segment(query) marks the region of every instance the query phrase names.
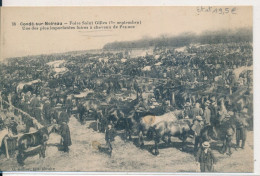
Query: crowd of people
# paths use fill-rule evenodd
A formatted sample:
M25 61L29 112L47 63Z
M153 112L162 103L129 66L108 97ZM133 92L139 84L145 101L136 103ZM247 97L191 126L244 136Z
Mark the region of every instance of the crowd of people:
M46 55L12 58L0 64L0 110L1 114L0 123L0 128L9 127L13 134L30 132L31 127L38 129L37 124L47 125L55 123L62 124L67 124L71 115L75 115L83 125L87 119L98 119L100 131L104 132L109 124L116 125L119 119L132 117L137 121L142 114L149 113L157 115L178 109L183 111L178 118L189 118L203 121L205 125L221 124L227 116L242 116L252 128L253 119L252 66L253 62L252 55L252 43L246 42L224 43L206 45L193 44L180 48L171 48L155 47L152 54L137 56L131 56L130 51L119 51L115 52L103 51L99 53L74 53L54 55ZM242 138L242 148L245 143L244 127L237 127L237 144Z

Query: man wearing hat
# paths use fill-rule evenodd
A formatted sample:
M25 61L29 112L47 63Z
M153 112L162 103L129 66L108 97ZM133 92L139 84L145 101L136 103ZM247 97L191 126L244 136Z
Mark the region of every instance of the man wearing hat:
M223 143L223 145L221 153L223 154L227 153L225 154L230 155L232 154L231 148L232 144L232 140L235 130L235 128L232 124L230 119L229 120L225 122L226 123L222 125L223 127L223 131L224 129L226 130L225 133L225 137ZM226 118L232 118L231 117L230 113L229 112L226 116Z
M244 149L246 138L246 134L247 132L246 127L247 125L245 121L242 120L244 119L238 118L237 117L236 130L236 148L240 148L240 141L242 141L241 148Z
M210 148L210 143L207 141L206 141L202 143L202 147L197 152L195 160L196 160L198 166L200 166L200 171L203 172L213 172L214 170L214 166L216 163L216 159L213 153Z
M69 152L69 146L72 145L70 131L68 124L66 122L62 122L60 127L61 135L61 144L63 148L64 153L65 152Z
M209 108L211 112L211 125L216 126L217 120L218 108L215 97L212 97L211 100L211 105L210 103Z
M201 135L201 131L204 126L204 124L203 120L201 116L196 116L195 121L194 119L193 126L196 128L192 130L194 130L195 141L194 144L194 152L196 153L202 141Z
M46 99L43 106L43 116L44 120L48 122L49 123L51 123L51 105L49 100L47 99Z
M112 143L114 140L115 135L115 131L113 127L112 123L109 123L105 132L105 139L108 147L108 151L110 155L111 156L113 148L112 147Z
M184 118L192 118L191 111L191 103L190 102L186 102L184 106Z
M197 116L202 116L203 115L203 111L202 108L201 108L199 103L196 103L195 106L191 111L191 113L194 120L196 117Z
M210 103L208 99L205 104L205 109L203 115L205 123L205 125L211 125L211 112L209 108L209 105Z

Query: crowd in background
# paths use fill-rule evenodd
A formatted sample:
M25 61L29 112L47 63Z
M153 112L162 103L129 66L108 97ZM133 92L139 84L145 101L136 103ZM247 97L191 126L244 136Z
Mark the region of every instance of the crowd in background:
M194 44L180 48L155 47L152 54L133 56L129 50L114 52L104 51L96 54L84 53L73 53L65 54L32 56L9 59L0 65L0 103L0 128L9 127L13 134L30 132L31 128L37 128L38 122L43 125L68 122L71 115L75 115L82 124L88 119L98 119L101 123L101 129L104 129L109 122L115 122L122 118L134 117L137 121L143 112L157 115L176 110L181 110L180 118L195 118L200 115L206 124L215 123L214 118L220 120L234 113L244 117L252 128L253 116L253 97L252 88L253 84L252 69L253 62L252 55L252 43L246 42L237 43L223 43L207 45ZM34 117L35 120L27 117Z

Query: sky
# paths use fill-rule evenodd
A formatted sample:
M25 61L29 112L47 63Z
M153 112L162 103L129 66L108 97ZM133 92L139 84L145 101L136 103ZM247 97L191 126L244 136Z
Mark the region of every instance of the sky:
M82 50L95 49L100 49L107 43L117 41L126 41L137 40L146 37L158 37L164 35L172 36L187 32L191 32L199 34L205 31L210 30L232 29L248 27L252 27L253 23L253 12L252 7L242 6L235 7L234 15L231 11L234 7L218 7L223 9L228 8L229 13L219 15L220 11L213 13L215 7L212 7L210 12L198 12L199 7L193 6L181 6L177 7L172 6L164 7L159 7L5 7L1 9L1 59L13 57L18 57L32 55L57 53ZM57 22L68 23L71 21L83 22L81 21L103 21L107 22L112 21L133 21L141 21L141 25L136 25L134 29L119 29L101 30L97 31L88 29L51 31L47 30L42 31L38 30L22 30L22 23L37 22L41 23L48 22ZM12 26L13 21L16 25Z

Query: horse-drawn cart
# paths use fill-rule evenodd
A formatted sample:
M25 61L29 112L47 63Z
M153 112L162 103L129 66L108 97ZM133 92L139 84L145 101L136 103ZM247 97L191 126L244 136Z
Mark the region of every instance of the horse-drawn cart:
M4 131L0 131L2 132L0 133L2 138L0 138L1 142L1 152L6 154L6 158L14 157L17 150L18 150L17 161L19 164L23 165L26 158L32 156L39 154L39 156L44 158L45 157L46 143L49 137L49 135L52 130L52 129L56 126L52 125L48 127L39 128L41 129L32 132L20 134L13 136L9 136L8 134L8 130Z

